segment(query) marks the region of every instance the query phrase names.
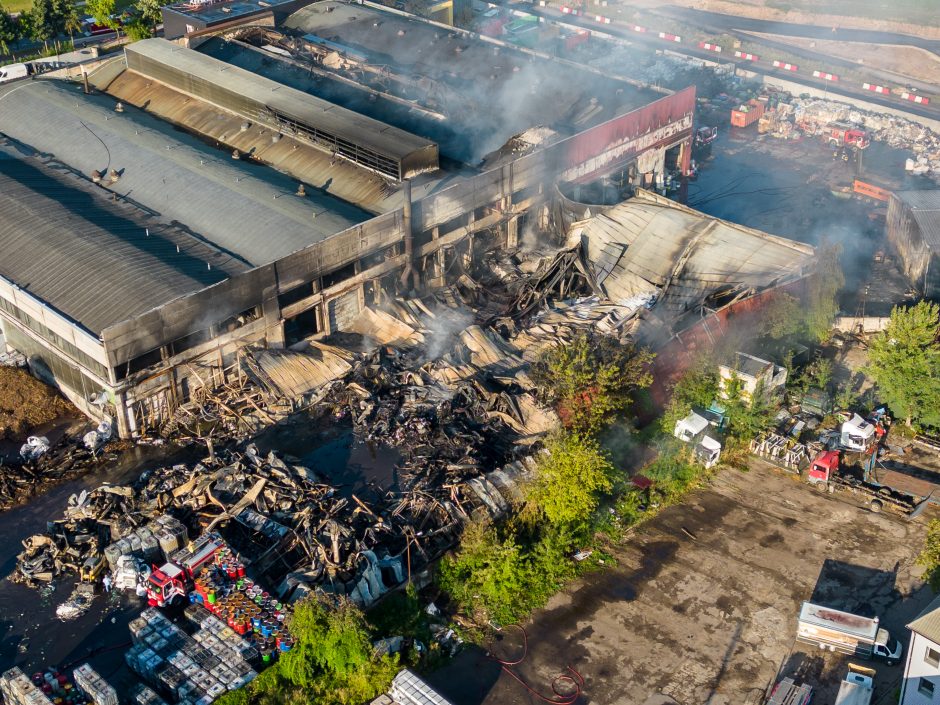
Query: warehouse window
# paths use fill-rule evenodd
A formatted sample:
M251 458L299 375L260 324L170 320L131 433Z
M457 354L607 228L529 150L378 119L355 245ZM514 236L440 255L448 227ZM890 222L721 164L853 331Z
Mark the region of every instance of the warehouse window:
M7 300L0 298L0 309L5 311L38 336L73 360L77 362L103 379L107 379L107 369L103 365L69 341L54 332L39 321Z
M932 699L933 698L934 690L935 686L933 682L925 678L920 678L918 685L918 692Z
M924 659L926 663L934 667L940 667L940 652L932 648L927 647L925 657Z

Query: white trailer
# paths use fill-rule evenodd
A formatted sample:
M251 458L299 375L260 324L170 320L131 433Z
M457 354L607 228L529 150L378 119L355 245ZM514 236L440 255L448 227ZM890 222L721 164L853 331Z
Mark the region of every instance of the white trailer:
M674 436L683 442L693 444L693 451L696 459L707 468L714 466L719 460L722 447L720 442L705 433L711 423L702 415L692 410L686 417L677 421L674 428Z
M889 666L900 661L903 648L899 641L892 638L887 630L880 628L878 618L869 618L833 609L808 602L804 602L800 613L797 636L797 640L817 646L821 649L853 655L857 655L867 659L877 658L885 661Z

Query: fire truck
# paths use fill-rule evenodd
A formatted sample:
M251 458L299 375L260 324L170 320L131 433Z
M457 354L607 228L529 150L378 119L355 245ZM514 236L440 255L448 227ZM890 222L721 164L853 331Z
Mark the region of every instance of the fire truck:
M829 146L834 148L849 147L853 147L859 149L866 149L870 144L870 137L866 131L857 128L847 123L837 122L829 125L827 129L828 141Z
M212 564L215 557L225 546L225 542L218 534L210 533L201 536L190 545L174 554L171 560L158 568L154 567L149 578L147 589L148 604L152 607L162 607L182 603L193 588L193 580L205 566Z

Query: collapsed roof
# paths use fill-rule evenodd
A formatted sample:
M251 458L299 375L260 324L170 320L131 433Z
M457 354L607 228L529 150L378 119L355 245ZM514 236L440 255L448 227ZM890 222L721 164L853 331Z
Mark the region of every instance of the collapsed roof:
M815 252L814 247L708 216L650 192L638 190L635 196L588 219L572 224L568 238L580 240L598 285L612 302L637 308L645 304L660 318L672 322L702 306L718 307L722 302L799 279L811 271Z

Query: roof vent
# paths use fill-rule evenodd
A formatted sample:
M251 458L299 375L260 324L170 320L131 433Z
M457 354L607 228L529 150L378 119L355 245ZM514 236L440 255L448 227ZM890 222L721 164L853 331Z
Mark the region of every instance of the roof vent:
M100 184L102 179L102 174L99 170L94 170L91 175L92 181L96 184Z
M273 134L272 133L271 141L274 145L275 144L281 140L282 136L281 134L277 133Z
M120 113L124 112L124 107L122 102L118 101L115 106L114 111Z
M241 124L240 128L241 132L245 132L251 127L251 123L247 121L246 121Z
M241 154L239 150L238 149L234 149L232 153L232 159L235 160L240 160L241 158Z
M112 184L119 180L120 174L115 168L111 168L108 173L109 182Z
M405 30L401 29L399 29L397 33L397 36L401 37L406 35Z
M303 183L300 183L296 192L296 195L300 197L305 197L306 195L305 187Z

